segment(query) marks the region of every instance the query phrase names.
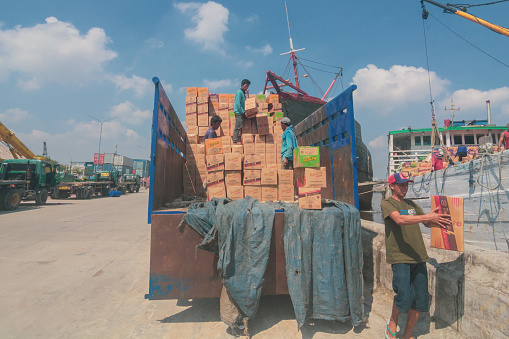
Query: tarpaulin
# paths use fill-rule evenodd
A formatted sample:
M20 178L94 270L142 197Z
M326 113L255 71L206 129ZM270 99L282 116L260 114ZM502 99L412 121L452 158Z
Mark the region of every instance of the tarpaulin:
M323 205L323 210L309 210L299 209L296 204L283 204L285 216L284 241L286 260L286 269L289 292L292 300L299 329L308 318L345 321L351 319L354 326L358 325L363 321L362 270L363 261L361 239L360 214L356 208L346 203L334 201L328 205Z

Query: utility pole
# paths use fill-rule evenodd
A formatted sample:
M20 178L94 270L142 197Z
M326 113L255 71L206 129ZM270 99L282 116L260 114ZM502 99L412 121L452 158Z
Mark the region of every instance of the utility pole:
M97 118L94 117L90 115L86 115L96 120L100 123L100 131L99 148L97 162L97 170L99 170L99 166L100 150L102 135L103 124L108 121L115 119L117 117L115 117L102 121Z
M445 107L445 111L449 111L448 110L452 111L452 119L451 123L453 127L454 124L454 111L459 111L461 107L455 108L455 106L453 102L453 98L451 98L451 107L449 110L446 105Z

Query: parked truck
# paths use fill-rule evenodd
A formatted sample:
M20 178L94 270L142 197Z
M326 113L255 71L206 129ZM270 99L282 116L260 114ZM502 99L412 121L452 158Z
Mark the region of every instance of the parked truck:
M148 221L151 225L151 239L149 291L145 298L152 300L202 298L219 297L221 292L221 279L217 267L217 257L212 253L194 249L202 240L199 234L187 224L181 222L187 211L166 208L166 204L183 195L183 176L185 175L186 147L187 134L161 84L158 79L154 78L155 96L153 113ZM353 107L353 92L357 87L353 85L300 122L294 128L300 146L320 146L321 166L326 168L327 186L321 190L322 198L343 201L359 208L356 143L356 126ZM269 295L288 294L283 233L285 216L283 210L276 210L271 246L263 293Z
M140 176L135 174L123 174L121 178L121 182L120 185L125 187L127 192L131 193L135 192L139 192L140 187L141 185L140 180Z
M75 194L76 199L91 199L95 196L101 195L104 196L108 196L110 191L115 190L119 190L122 194L126 193L126 188L120 184L118 171L98 171L88 179L78 179L70 181L58 182L51 195L52 199L66 199Z
M33 200L38 206L46 203L48 195L56 184L56 172L54 166L50 163L46 161L37 159L5 159L0 166L0 209L9 210L14 210L18 208L22 200L28 201Z

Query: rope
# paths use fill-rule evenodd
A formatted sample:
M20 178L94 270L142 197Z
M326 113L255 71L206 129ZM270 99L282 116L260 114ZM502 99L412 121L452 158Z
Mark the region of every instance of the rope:
M434 121L435 117L435 114L433 104L434 100L433 99L432 92L431 79L430 74L429 59L427 43L427 38L425 24L425 20L424 15L422 19L423 23L423 26L424 40L426 56L427 67L428 79L430 94L430 101L432 113L432 118ZM424 12L425 10L424 2L421 0L421 5Z
M501 184L502 180L501 175L501 164L502 152L499 152L498 161L499 176L498 181L498 185L495 187L491 187L481 184L479 180L483 174L484 170L484 164L486 159L490 157L491 156L487 154L483 154L481 163L481 167L479 175L476 181L480 186L486 188L490 190L495 190L499 188Z
M464 8L468 8L482 6L491 5L500 3L504 2L509 1L509 0L499 0L501 1L496 1L488 3L480 4L468 5L470 4L456 4L458 5L452 4L446 4L449 6L454 7L460 9Z

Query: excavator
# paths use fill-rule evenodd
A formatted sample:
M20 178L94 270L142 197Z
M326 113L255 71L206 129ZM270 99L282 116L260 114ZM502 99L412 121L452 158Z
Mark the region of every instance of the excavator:
M12 155L14 159L18 159L22 158L29 159L34 159L38 157L26 146L16 137L14 133L9 130L5 125L0 122L0 140L8 149ZM0 161L5 160L0 158Z

